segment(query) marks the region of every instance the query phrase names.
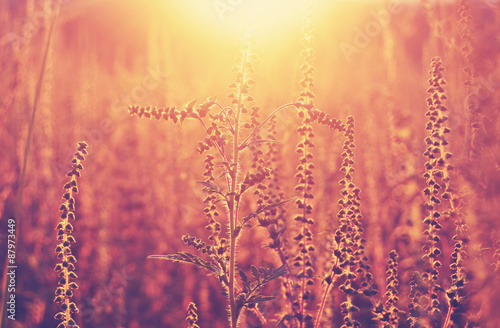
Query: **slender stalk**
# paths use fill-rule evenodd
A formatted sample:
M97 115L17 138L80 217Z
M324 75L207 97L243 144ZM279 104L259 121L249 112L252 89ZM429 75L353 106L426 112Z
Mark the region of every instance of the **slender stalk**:
M300 316L301 314L300 328L303 328L305 323L305 299L304 297L306 289L306 278L302 277L300 280L301 284L301 288L300 309ZM300 262L302 262L302 268L304 271L305 265L305 259L304 259ZM304 232L306 223L302 223L302 232L303 230ZM304 211L304 218L305 216L305 209Z
M314 327L314 328L318 328L320 325L321 318L323 314L324 308L326 304L326 299L332 286L334 283L335 277L334 279L335 273L332 269L332 271L329 277L327 278L328 280L325 279L328 285L326 287L323 294L322 299L320 306L319 311L317 315L316 320ZM337 266L338 262L338 258L337 257L333 266Z
M248 135L239 147L239 150L241 150L245 148L247 144L247 141L259 131L265 123L277 114L279 111L288 106L292 106L296 104L292 103L289 103L281 106L275 110L274 110L272 114L267 117L259 126L254 129L250 135Z
M289 294L291 298L290 307L291 312L292 310L294 301L299 299L298 298L294 289L295 284L295 280L292 274L290 274L284 279L287 279L287 285L286 287ZM278 248L278 252L281 262L286 266L287 272L291 273L293 271L292 270L281 248Z
M233 168L230 172L232 180L231 182L230 199L230 204L229 208L230 214L230 254L229 291L231 320L231 327L236 328L237 326L239 312L237 309L237 305L235 301L235 266L236 244L236 239L235 228L237 223L238 215L237 210L239 201L236 201L237 176L239 161L239 149L238 145L240 114L241 116L242 98L243 94L242 90L245 82L245 67L248 53L248 49L245 49L244 55L242 61L242 73L238 95L238 99L234 131L233 152Z
M453 311L450 302L448 302L448 309L444 324L443 323L443 328L446 328L450 326L450 322L452 311Z
M254 308L254 312L259 319L262 324L262 327L266 328L270 326L269 325L266 319L262 313L257 306Z
M329 294L330 289L332 285L332 283L328 283L323 294L322 300L320 306L314 327L314 328L318 328L320 324L322 313L323 313L326 302L327 295Z

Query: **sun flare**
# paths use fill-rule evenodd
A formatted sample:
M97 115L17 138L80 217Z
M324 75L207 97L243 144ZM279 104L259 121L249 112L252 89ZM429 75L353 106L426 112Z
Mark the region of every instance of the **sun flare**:
M190 0L186 0L179 6L179 10L186 18L198 23L200 28L200 33L218 33L236 35L254 28L258 33L264 35L272 34L285 36L292 29L300 25L304 12L310 8L310 1L296 0L277 0L273 1L259 0L212 0L206 1ZM320 5L324 0L316 1L316 5Z

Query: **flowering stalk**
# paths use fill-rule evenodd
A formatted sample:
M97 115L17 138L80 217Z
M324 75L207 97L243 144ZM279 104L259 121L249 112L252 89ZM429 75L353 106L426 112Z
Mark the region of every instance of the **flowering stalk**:
M74 281L77 277L74 271L75 267L76 259L71 250L71 244L75 243L76 241L72 234L74 228L69 221L75 219L75 199L73 195L78 193L77 178L81 176L81 171L84 166L80 163L85 159L84 155L87 154L87 143L79 141L77 151L71 161L73 169L66 174L71 178L64 186L65 192L62 197L64 201L60 207L61 213L61 220L56 228L58 230L57 239L59 242L55 250L60 261L56 266L54 270L57 272L59 277L58 286L55 292L56 296L54 302L60 304L60 311L55 315L55 319L63 321L56 328L79 328L72 316L80 311L72 299L74 290L78 289L78 285Z

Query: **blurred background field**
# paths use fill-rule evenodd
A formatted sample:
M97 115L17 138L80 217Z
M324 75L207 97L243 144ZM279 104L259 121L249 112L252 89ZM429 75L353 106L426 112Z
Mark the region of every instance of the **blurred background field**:
M251 92L261 110L261 120L279 106L295 100L300 92L301 28L307 1L172 1L62 0L47 60L35 122L18 228L17 257L17 319L10 327L55 327L57 306L52 303L57 280L53 267L58 263L54 252L61 191L76 142L85 140L90 147L79 187L74 251L80 288L74 299L81 311L76 318L81 327L184 327L185 309L192 299L198 304L201 328L227 326L225 301L216 279L193 267L145 259L150 254L165 254L188 249L179 238L185 233L206 237L202 185L203 159L195 148L204 137L195 121L186 121L181 126L162 121L147 122L128 115L128 105L181 106L193 100L216 96L220 103L227 104L228 85L234 80L234 59L239 47L235 40L253 24L257 41L254 85ZM462 84L466 80L462 30L457 1L317 1L313 15L316 27L315 106L342 121L349 115L356 117L356 182L362 191L368 252L378 286L385 286L385 263L388 252L396 248L400 255L400 294L408 294L411 273L419 268L424 198L421 191L425 186L424 169L426 92L430 58L441 56L445 69L447 102L451 128L450 145L454 158L457 190L462 197L465 219L470 228L469 265L472 282L468 314L487 328L500 319L496 305L500 301L494 253L499 248L500 174L499 123L500 95L500 1L469 1L475 34L471 37L472 61L476 78L473 87ZM0 255L3 270L7 240L7 219L14 215L29 125L50 24L54 16L55 0L2 0L0 4ZM328 245L331 232L335 231L342 136L318 125L315 135L315 233L320 244ZM292 109L276 115L285 196L295 197L294 182L298 120ZM250 264L277 266L280 260L266 245L268 241L265 229L254 228L241 239L237 257L245 271ZM315 255L327 262L330 252L326 246ZM443 234L452 236L452 224Z

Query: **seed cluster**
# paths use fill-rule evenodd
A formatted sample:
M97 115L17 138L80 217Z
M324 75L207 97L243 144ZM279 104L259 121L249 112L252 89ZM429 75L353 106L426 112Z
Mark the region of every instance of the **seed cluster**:
M498 236L498 231L493 231L492 235L493 245L494 254L493 255L494 263L491 264L492 267L495 273L499 274L500 272L500 236Z
M462 71L466 74L466 78L463 83L467 88L467 94L469 95L466 100L466 109L468 125L467 128L470 129L467 145L470 159L478 154L478 137L481 132L482 122L480 111L481 101L480 97L475 96L479 91L473 89L479 87L477 75L477 71L475 67L482 59L478 58L482 55L476 49L474 42L477 37L473 23L473 19L470 6L468 0L460 0L459 3L458 13L460 17L460 23L462 28L460 36L461 38L461 46L462 54L466 64Z
M315 250L313 243L312 227L315 221L310 217L313 211L313 207L310 200L314 198L312 191L314 183L313 171L314 165L312 161L313 157L311 150L314 146L312 139L314 135L308 113L303 109L303 124L298 128L298 132L301 139L297 146L296 151L299 155L299 164L296 169L297 172L295 176L298 180L295 190L299 193L299 197L296 201L297 208L302 212L293 219L301 223L301 228L298 234L293 238L296 242L298 247L299 253L295 256L293 265L301 269L298 275L300 279L301 301L299 306L300 312L304 315L306 302L310 297L310 290L305 287L314 284L314 271L312 263L312 254ZM300 319L305 321L312 320L312 316L306 314L304 318L299 316Z
M409 309L409 315L407 319L408 324L410 324L410 327L415 328L425 327L425 323L427 323L427 319L428 313L427 309L428 301L426 296L429 295L429 282L424 281L420 273L414 270L410 284L410 292L409 297L410 303L408 307Z
M171 120L175 123L183 123L186 118L197 119L201 121L201 119L207 116L212 106L216 104L215 97L210 97L196 108L195 107L196 100L185 105L182 109L178 110L176 106L170 107L142 106L133 105L129 106L129 114L132 116L137 115L141 118L145 118L161 120L162 119L166 121ZM202 123L207 133L207 136L204 141L199 143L198 152L203 153L211 147L214 146L222 147L223 139L220 138L222 134L216 122L225 119L222 114L212 116L214 122L209 126L205 126L203 122Z
M302 224L299 233L293 238L296 242L298 248L298 252L294 259L293 265L299 269L298 275L299 280L295 287L299 291L300 299L295 305L296 316L300 323L307 326L311 324L313 317L306 313L306 307L311 295L311 291L307 287L314 284L314 270L312 262L312 254L315 250L313 243L313 238L312 227L315 221L310 217L313 211L312 200L314 197L312 190L314 183L313 169L314 169L312 148L314 148L314 144L312 140L314 136L311 117L308 108L314 108L313 101L315 96L311 89L314 87L313 74L315 70L314 63L315 52L314 49L314 36L313 38L314 27L310 17L307 14L302 29L302 43L304 48L301 53L305 63L300 67L304 78L298 83L302 88L297 101L308 107L299 107L298 116L303 120L297 131L300 138L295 151L299 154L299 163L296 169L296 177L298 181L295 189L299 196L296 201L296 205L301 213L293 219Z
M359 327L360 323L353 319L353 313L358 312L359 308L352 303L355 295L363 294L367 296L372 296L378 293L374 285L373 276L367 263L368 259L364 254L365 245L366 241L363 237L364 230L362 221L363 217L360 210L361 203L360 190L354 183L353 178L354 170L354 118L349 116L344 125L344 135L346 139L344 142L342 155L343 161L341 165L340 171L344 174L344 178L339 181L342 196L339 201L340 209L337 215L339 222L339 226L334 235L336 247L334 254L337 260L332 273L339 274L345 282L338 288L347 295L347 300L341 304L342 312L344 319L344 325L341 327Z
M155 118L158 120L162 119L166 121L171 120L175 123L180 122L182 123L186 118L201 118L206 117L211 107L211 106L215 104L215 98L210 98L205 102L195 109L194 107L196 100L191 102L187 104L181 109L177 109L177 106L169 107L143 106L133 105L129 106L129 112L130 116L137 115L140 117L151 118L149 119Z
M386 279L387 283L386 288L386 292L384 296L385 302L380 301L375 308L374 313L377 317L378 320L384 328L396 328L399 324L399 313L400 311L397 306L397 303L399 299L398 294L399 281L398 278L398 253L393 249L389 254L389 259L387 263Z
M268 179L264 180L265 184L263 182L266 191L263 195L259 194L259 204L275 204L281 202L285 199L285 196L280 185L279 176L279 167L276 166L279 154L276 144L272 141L276 140L276 117L274 116L270 118L267 138L269 141L267 151L263 156L265 168L272 168L269 172ZM265 211L264 216L259 219L259 225L268 229L269 235L271 241L268 247L277 251L284 265L287 258L284 254L282 235L285 225L285 210L282 206Z
M195 304L196 303L190 302L187 309L188 313L186 320L188 323L188 328L200 328L198 324L197 326L198 317L197 312L198 310Z
M222 227L221 223L217 220L220 215L216 205L219 200L219 198L216 192L216 187L214 173L215 167L213 161L215 157L213 155L207 154L204 161L205 164L203 176L205 177L205 186L209 186L204 189L207 195L203 201L205 205L204 212L208 220L208 225L204 228L210 232L208 239L211 243L211 245L207 245L201 238L196 238L187 234L182 237L183 242L189 246L193 246L197 249L210 256L219 268L222 273L227 274L227 262L226 258L227 246L227 240L224 238L220 238Z
M440 311L438 295L442 288L437 282L442 264L438 259L442 252L439 245L441 240L439 233L442 228L441 222L443 213L438 210L442 199L449 199L452 191L448 172L454 167L446 162L453 155L446 151L447 140L446 135L451 131L444 123L449 119L445 113L448 109L442 104L446 97L443 87L446 83L442 74L443 69L441 60L438 56L432 59L429 83L431 87L426 91L431 95L427 99L428 109L425 115L429 118L426 128L429 132L429 136L425 138L427 148L423 155L428 159L425 164L426 172L422 175L426 180L427 186L422 193L429 198L425 206L429 213L423 221L427 228L424 232L426 239L423 249L423 259L429 263L428 267L422 275L423 280L428 281L430 298L427 308L431 317L439 315Z
M466 297L467 293L466 287L468 282L468 276L465 268L464 261L467 255L466 248L469 242L469 228L466 224L462 212L457 206L459 199L453 192L450 192L451 195L449 199L450 205L450 209L443 213L448 217L454 220L456 234L451 238L454 242L453 250L450 263L451 285L446 291L449 307L449 313L454 314L464 311L462 310L463 301ZM455 316L451 315L451 320L455 321Z
M257 196L257 203L259 206L269 204L270 198L268 191L268 185L272 170L271 166L266 166L268 159L264 155L262 138L260 132L256 132L252 138L252 141L249 143L248 147L252 154L252 163L251 168L256 173L247 172L245 178L240 187L240 195L249 188L255 185L256 187L253 194ZM254 112L257 116L252 116L252 129L259 125L257 120L258 113Z
M163 107L149 106L145 107L139 106L129 106L129 115L137 115L142 118L142 117L149 118L155 118L158 120L162 119L167 120L171 120L175 123L180 122L182 123L185 119L189 117L193 118L196 117L191 106L191 111L185 110L177 110L177 107Z
M220 214L218 212L216 204L218 200L217 194L212 190L207 190L208 194L203 201L205 205L204 212L209 221L209 223L205 228L212 233L211 234L208 239L214 243L215 246L220 244L219 237L221 230L221 224L217 220ZM209 185L213 184L215 187L214 167L214 162L213 164L214 156L209 154L205 158L204 163L205 163L203 175L205 178L205 183Z
M247 172L247 173L240 187L240 194L242 193L251 187L256 185L257 187L253 194L258 196L257 202L259 206L265 203L269 200L269 196L264 192L267 188L267 187L263 182L269 178L272 170L263 166L259 166L257 172L253 173Z
M72 235L74 229L69 220L75 220L75 199L73 195L78 193L77 178L81 176L81 170L83 170L82 162L87 154L87 143L79 141L77 151L71 161L72 165L72 170L66 175L71 178L64 186L65 192L62 197L64 201L60 207L61 213L61 220L55 229L58 231L57 236L58 244L55 251L60 262L56 265L54 270L58 273L59 278L58 282L58 286L55 292L55 296L54 302L60 304L60 311L55 315L55 319L63 321L56 327L61 328L79 328L72 316L80 311L75 303L71 301L74 294L74 290L78 289L78 285L73 281L77 278L74 265L77 261L71 250L71 244L77 242Z

